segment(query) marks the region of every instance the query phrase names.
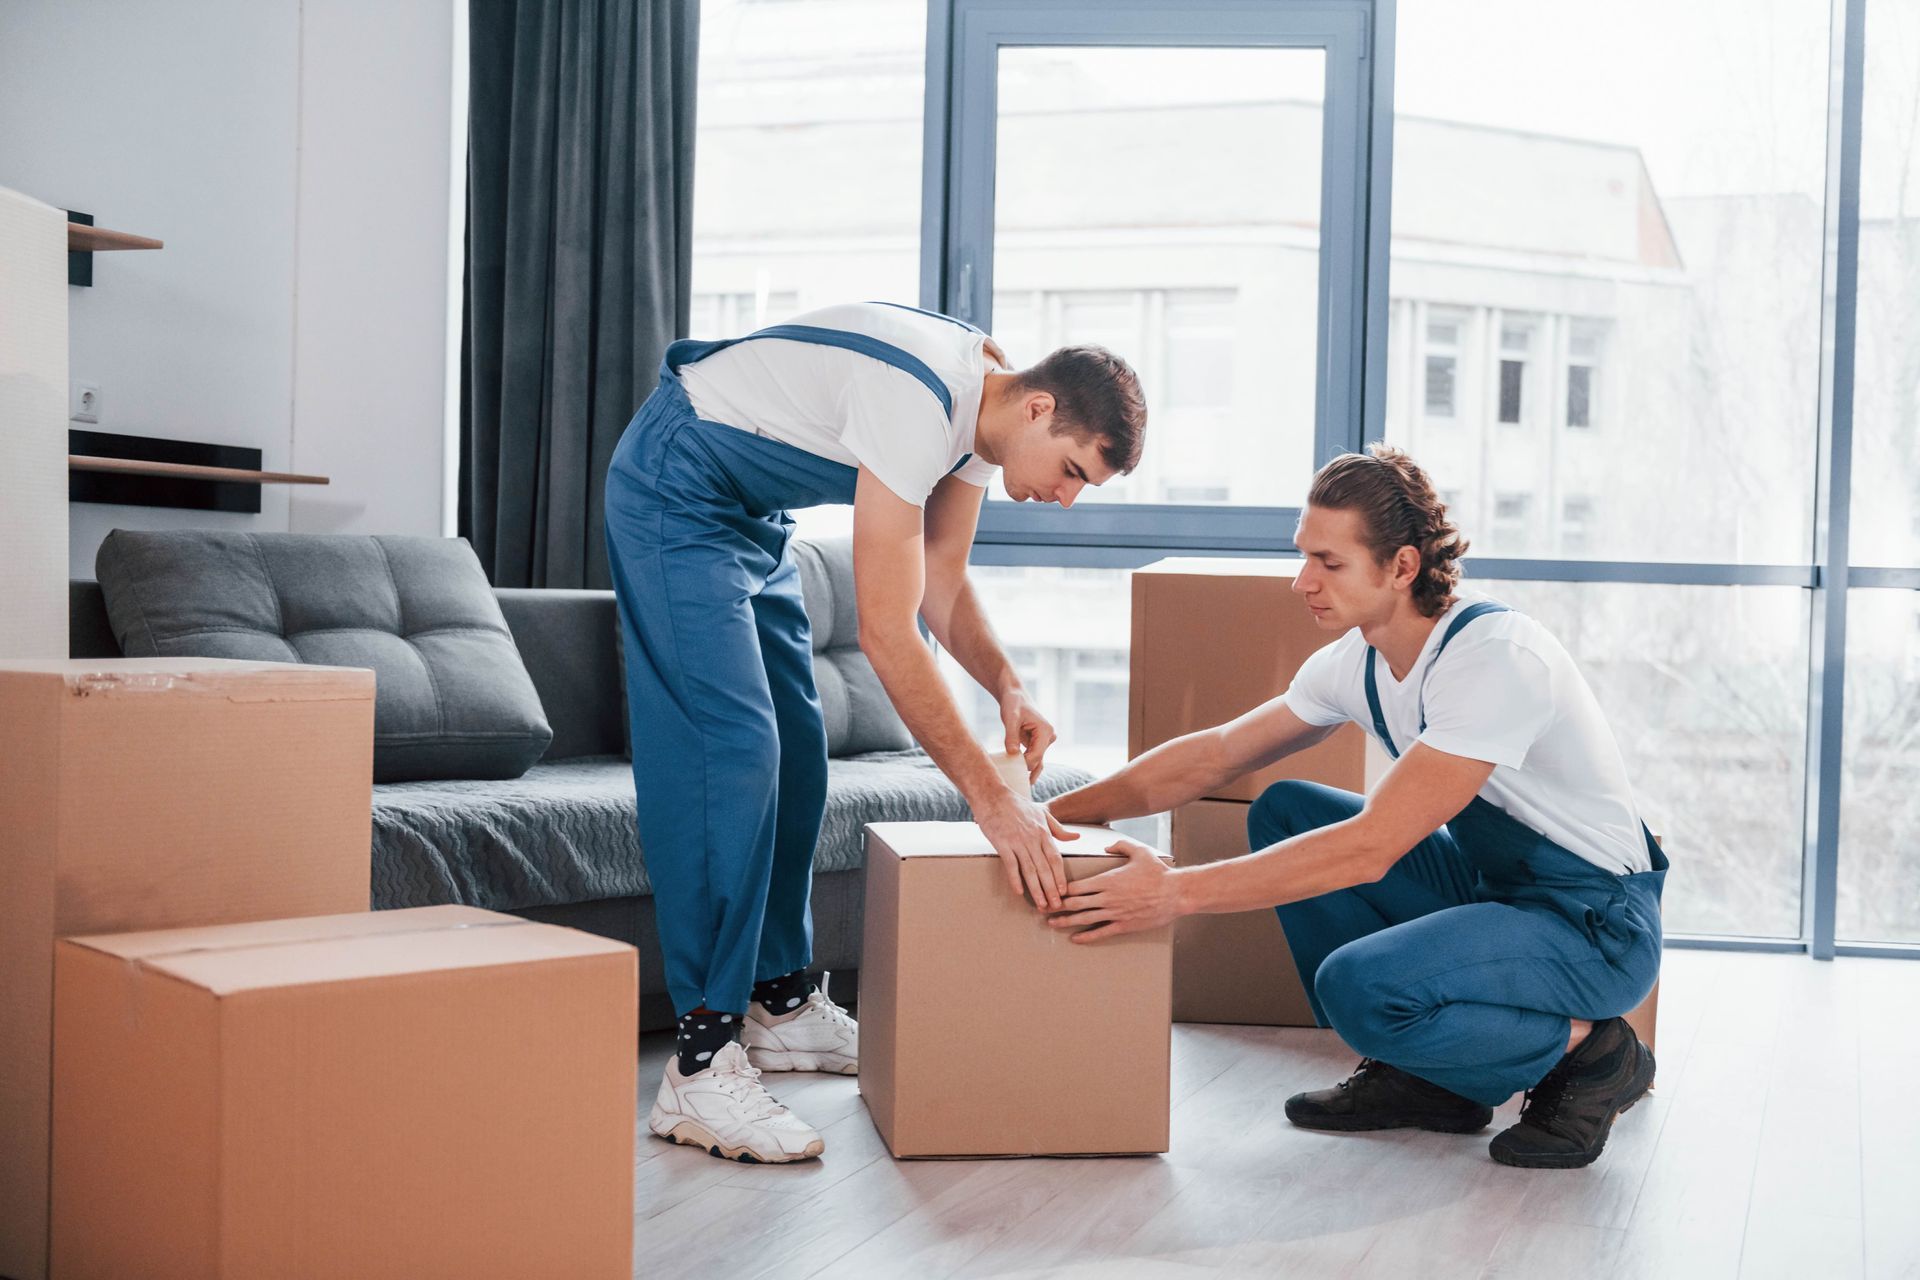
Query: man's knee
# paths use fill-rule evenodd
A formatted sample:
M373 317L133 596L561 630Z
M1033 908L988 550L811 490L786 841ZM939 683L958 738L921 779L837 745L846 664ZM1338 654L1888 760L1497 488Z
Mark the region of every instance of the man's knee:
M1378 957L1365 948L1349 943L1328 955L1314 976L1314 991L1329 1024L1356 1051L1368 1057L1389 1057L1394 1023L1391 976L1384 972Z
M1249 808L1248 831L1250 847L1256 850L1290 837L1350 818L1359 812L1365 798L1338 789L1303 780L1283 780L1268 786Z

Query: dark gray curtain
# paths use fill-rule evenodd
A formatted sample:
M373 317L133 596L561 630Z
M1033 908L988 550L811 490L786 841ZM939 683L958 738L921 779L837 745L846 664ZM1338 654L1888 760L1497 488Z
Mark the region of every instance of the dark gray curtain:
M688 327L698 0L472 0L469 139L459 524L497 587L608 587L610 581L603 539L603 484L610 456L625 425L653 387L663 348Z

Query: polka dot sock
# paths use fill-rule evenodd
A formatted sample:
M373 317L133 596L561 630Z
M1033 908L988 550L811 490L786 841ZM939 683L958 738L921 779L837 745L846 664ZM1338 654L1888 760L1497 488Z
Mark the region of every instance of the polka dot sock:
M805 970L801 969L784 975L755 983L752 989L752 999L762 1005L770 1015L777 1018L795 1012L803 1005L814 988L807 978Z
M740 1015L699 1009L678 1018L677 1058L681 1075L691 1075L711 1066L713 1056L735 1037L741 1021Z

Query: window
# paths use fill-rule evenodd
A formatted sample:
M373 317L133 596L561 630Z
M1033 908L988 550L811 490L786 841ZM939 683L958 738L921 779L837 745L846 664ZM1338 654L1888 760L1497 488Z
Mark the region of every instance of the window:
M1061 735L1053 754L1058 760L1103 773L1119 768L1126 761L1131 597L1126 571L976 566L970 571L974 586L1034 703ZM940 666L977 739L995 751L1004 744L997 704L943 651Z
M1100 343L1126 358L1140 374L1151 424L1145 456L1136 473L1085 491L1080 503L1298 506L1311 476L1320 361L1321 181L1327 58L1321 48L1230 48L1007 43L996 50L993 171L980 196L990 208L994 313L988 327L1003 337L1002 300L1025 299L1016 322L1033 358L1063 343Z
M692 243L693 336L731 337L822 304L865 299L919 303L921 169L926 19L924 6L880 0L810 0L806 5L701 0ZM851 526L847 507L822 507L796 513L800 533L808 537L843 533Z
M1501 324L1500 356L1498 368L1498 421L1503 424L1517 425L1524 422L1528 403L1527 379L1536 328L1529 322L1507 320Z
M1136 472L1083 492L1081 502L1137 502L1215 505L1233 503L1293 506L1302 498L1308 473L1302 472L1293 491L1281 488L1289 479L1258 464L1279 450L1279 442L1244 434L1248 417L1237 379L1241 321L1238 292L1230 289L1153 290L995 290L992 331L1015 365L1030 364L1062 345L1096 343L1126 355L1141 376L1152 430L1150 446ZM992 496L1005 499L1005 489L997 484Z
M1463 321L1455 316L1441 314L1429 319L1425 328L1424 407L1429 418L1454 419L1457 411L1457 374L1460 357Z
M1396 8L1390 282L1396 299L1440 298L1478 317L1463 329L1453 428L1423 432L1426 317L1418 305L1404 309L1406 405L1389 432L1447 486L1540 494L1538 554L1552 554L1547 517L1560 517L1560 494L1598 495L1583 554L1598 559L1754 564L1804 561L1812 538L1820 374L1831 6L1826 0L1703 0L1689 5L1626 0L1568 41L1563 11L1513 0L1423 0ZM1860 346L1856 406L1856 448L1883 440L1885 466L1855 460L1856 511L1883 477L1911 476L1920 465L1920 414L1910 371L1920 318L1919 166L1913 165L1913 105L1920 82L1920 12L1910 0L1870 0L1862 195L1867 199L1877 154L1883 203L1865 208L1860 233ZM1920 564L1906 513L1913 486L1891 479L1873 525ZM1871 392L1867 334L1885 335L1882 392ZM1907 230L1894 220L1904 175ZM1619 91L1623 67L1635 68L1633 92ZM1873 532L1855 521L1855 547Z
M1571 556L1584 555L1587 551L1589 534L1594 521L1594 500L1585 496L1571 496L1563 499L1559 535L1559 549L1561 554Z
M691 300L688 336L707 339L736 337L760 328L783 322L800 310L797 294L790 290L778 293L696 293Z
M1531 496L1524 493L1496 493L1495 498L1490 540L1493 549L1512 554L1524 549L1528 539L1528 524L1531 506Z
M1594 398L1600 343L1599 329L1592 324L1575 321L1569 327L1568 346L1566 424L1569 428L1592 428L1594 420Z
M1920 611L1913 591L1858 589L1850 592L1839 874L1836 933L1842 939L1920 943L1920 670Z
M1851 552L1855 564L1920 568L1920 162L1920 119L1915 105L1920 96L1920 5L1908 0L1869 0L1862 106L1859 251L1854 397ZM1920 861L1909 861L1911 872L1920 883Z

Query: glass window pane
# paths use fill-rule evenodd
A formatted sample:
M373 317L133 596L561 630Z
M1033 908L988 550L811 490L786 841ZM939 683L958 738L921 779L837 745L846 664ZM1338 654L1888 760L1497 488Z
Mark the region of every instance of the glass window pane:
M1674 861L1664 892L1664 924L1672 932L1793 937L1799 934L1809 592L1793 587L1732 588L1482 581L1475 586L1536 618L1552 631L1576 660L1609 720L1646 820Z
M1850 550L1854 564L1920 566L1920 109L1920 0L1868 0L1864 83L1860 226Z
M1081 502L1299 504L1312 472L1319 310L1319 224L1324 53L1318 49L1096 48L1004 47L999 54L992 328L1003 339L1000 299L1018 294L1036 300L1020 320L1018 363L1029 363L1057 346L1086 341L1111 347L1140 373L1151 422L1145 458L1134 474L1084 492Z
M918 304L926 10L918 0L810 0L806 5L701 0L692 270L692 336L728 338L828 303L868 299ZM796 515L801 533L818 538L850 529L846 508L815 508Z
M1454 416L1456 357L1449 355L1430 355L1426 359L1426 390L1425 401L1427 413L1431 416L1450 418Z
M1836 934L1846 940L1920 943L1920 592L1881 589L1852 591L1849 603L1839 874Z
M1481 496L1498 489L1559 495L1575 485L1602 497L1578 555L1612 559L1796 563L1809 556L1819 383L1830 5L1827 0L1624 1L1568 41L1564 9L1523 0L1423 0L1397 9L1391 293L1390 327L1417 323L1428 303L1463 310L1455 417L1435 421L1390 387L1424 367L1417 347L1389 377L1387 438L1414 453L1442 486ZM1920 189L1913 153L1913 71L1893 92L1899 146L1886 145L1881 167ZM1879 12L1916 0L1870 0L1869 96L1877 57L1920 63L1920 33L1889 34ZM1872 267L1862 226L1862 325L1870 280L1910 315L1920 308L1920 275ZM1552 518L1539 518L1515 555L1568 555ZM1906 541L1919 494L1910 485L1884 507ZM1919 374L1901 385L1909 477ZM1919 325L1903 330L1910 358Z
M1126 760L1131 600L1130 575L1124 570L975 566L969 570L976 593L1036 705L1050 719L1061 738L1048 757L1103 774L1119 768ZM939 663L978 740L997 751L1004 743L996 705L945 651Z

